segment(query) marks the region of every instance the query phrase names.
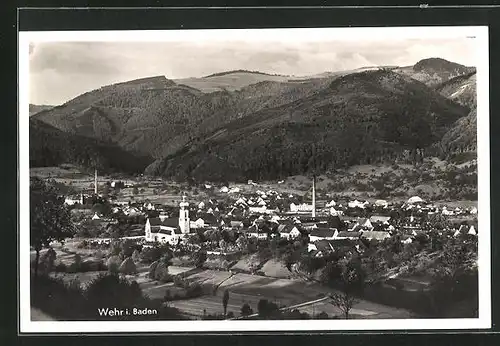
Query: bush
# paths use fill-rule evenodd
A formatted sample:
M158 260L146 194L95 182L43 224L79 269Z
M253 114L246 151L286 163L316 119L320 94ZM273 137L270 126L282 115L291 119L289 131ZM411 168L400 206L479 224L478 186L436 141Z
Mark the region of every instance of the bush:
M248 303L245 303L241 308L241 316L248 316L253 314L253 310L252 309Z
M127 274L133 274L137 273L137 269L135 264L131 257L128 257L123 261L118 269L120 273Z
M40 258L39 269L40 272L49 273L54 270L54 263L56 259L56 253L51 247L49 250L44 253L43 254Z
M107 266L105 265L103 261L96 261L88 260L83 262L82 262L79 269L79 272L99 271L103 271L107 270Z
M91 305L94 305L97 312L97 308L110 307L122 309L132 306L140 306L143 299L142 292L136 281L130 282L126 278L121 278L117 275L113 275L105 274L106 275L101 275L94 279L88 284L84 293L85 296Z
M148 277L151 279L155 279L155 272L159 262L158 261L154 261L149 267L148 272Z
M67 270L67 266L62 262L58 262L60 263L57 263L54 269L55 272L66 272Z
M327 319L329 318L328 314L323 311L322 312L316 315L315 317L318 319Z

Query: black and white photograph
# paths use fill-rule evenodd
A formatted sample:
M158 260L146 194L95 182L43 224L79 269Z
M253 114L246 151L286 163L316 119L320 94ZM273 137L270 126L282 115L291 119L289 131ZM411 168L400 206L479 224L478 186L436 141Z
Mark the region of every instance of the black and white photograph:
M491 327L489 186L488 29L480 26L414 27L128 31L19 32L19 141L20 217L19 236L20 324L22 332L177 332L339 330L481 329Z

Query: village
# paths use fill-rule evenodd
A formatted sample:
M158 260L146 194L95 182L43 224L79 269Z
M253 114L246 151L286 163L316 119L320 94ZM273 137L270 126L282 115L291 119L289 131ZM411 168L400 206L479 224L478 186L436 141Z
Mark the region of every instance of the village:
M159 203L140 200L117 202L95 189L94 194L70 196L66 196L65 204L75 207L85 205L87 199L97 198L99 203L111 204L107 216L97 210L92 213L91 218L95 223L117 223L120 215L132 218L140 217L144 219L142 235L138 234L145 242L158 242L173 245L180 243L189 243L190 235L213 231L230 231L236 239L240 236L262 240L266 240L277 237L289 240L304 236L309 236L308 250L320 256L325 243L330 250L334 250L336 241L367 239L383 240L398 235L402 243L411 243L415 237L437 227L440 233L455 237L462 233L477 236L477 207L450 207L443 203L437 205L414 196L403 202L393 202L379 199L372 202L346 199L342 200L316 201L315 180L312 178L312 202L304 201L303 196L278 192L273 190L261 191L252 180L248 182L253 191L243 191L238 187L203 185L205 189L215 192L219 198L194 199L188 200L185 194L176 209ZM123 182L105 182L113 189L125 186ZM447 220L446 224L432 221L437 219Z
M310 179L311 190L302 195L281 189L267 189L253 181L243 184L203 184L183 189L174 186L168 200L161 203L145 193L147 188L159 192L157 185L164 182L137 182L99 177L96 170L94 179L76 193L74 188L64 197L64 204L70 209L76 232L72 239L52 244L53 255L50 275L71 282L75 280L84 285L100 274L113 271L138 284L145 295L181 312L182 316L191 319L258 318L262 299L290 313L337 318L346 312L330 303L327 298L332 290L324 281L330 258L363 257L371 269L377 261L388 262L370 274L374 289L349 309L351 318L407 318L427 315L418 311L425 292L429 290L432 280L429 275L433 260L448 240L454 244L458 241L477 243L477 207L457 207L429 202L415 195L404 201L370 200L342 197L335 199L317 198L315 176ZM221 306L222 294L229 294L228 307ZM441 244L436 248L436 236Z

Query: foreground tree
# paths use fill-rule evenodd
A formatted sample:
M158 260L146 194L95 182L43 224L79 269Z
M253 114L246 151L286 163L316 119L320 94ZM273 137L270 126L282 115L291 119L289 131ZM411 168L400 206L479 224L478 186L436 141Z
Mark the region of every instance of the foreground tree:
M348 319L353 306L357 303L356 295L362 291L365 281L365 276L360 262L356 259L352 259L348 261L341 261L336 264L337 267L330 271L330 277L328 278L329 284L341 292L330 294L330 303L340 309L345 319Z
M43 248L49 247L51 242L56 241L62 242L67 238L73 236L74 230L69 211L64 204L64 199L59 196L55 187L51 182L47 183L39 178L32 178L30 182L30 245L34 248L36 255L34 269L34 275L36 279L38 275L40 252Z
M223 305L224 317L226 317L227 311L227 307L229 299L229 291L226 289L224 292L224 294L222 300Z
M245 303L241 308L241 316L245 317L253 314L253 310L248 303Z

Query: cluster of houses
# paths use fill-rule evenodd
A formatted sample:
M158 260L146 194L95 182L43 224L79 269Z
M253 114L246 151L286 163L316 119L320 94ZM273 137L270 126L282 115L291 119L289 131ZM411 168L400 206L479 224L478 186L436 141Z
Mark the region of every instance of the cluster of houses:
M309 250L321 253L321 249L332 248L347 242L356 242L361 239L382 241L397 234L403 243L410 243L417 236L428 231L424 216L437 215L441 217L458 219L457 225L443 231L454 236L465 233L477 236L477 224L472 220L477 214L477 208L449 208L428 203L418 196L412 197L405 202L393 203L383 200L377 200L373 202L356 200L330 201L316 201L313 181L313 193L312 203L307 203L299 196L272 190L266 191L257 190L249 193L242 193L238 187L229 188L225 186L218 191L224 196L222 201L210 198L190 204L184 196L177 210L167 210L165 206L147 201L133 203L112 201L112 214L109 219L118 214L129 216L145 216L144 237L145 242L157 242L175 244L186 242L191 233L209 231L229 231L240 236L262 240L278 237L291 240L307 236L309 240ZM69 205L84 204L86 195L66 197L65 203ZM96 212L92 217L93 221L105 218Z
M408 201L396 205L380 200L373 202L349 201L343 205L331 200L320 208L312 204L290 202L286 210L287 203L276 203L295 196L281 194L274 191L258 191L252 195L246 196L238 194L229 202L219 202L213 199L199 202L190 207L186 200L180 203L179 216L171 217L161 216L147 219L145 227L145 236L147 241L157 241L175 244L188 238L188 234L201 231L215 230L235 232L240 236L262 240L278 237L291 240L305 236L309 237L309 251L320 252L320 248L327 244L330 249L347 242L356 242L361 239L382 241L398 234L402 243L411 243L416 236L428 232L423 216L437 214L446 217L461 215L465 217L461 223L455 227L444 230L454 236L461 234L477 235L477 224L469 220L478 213L476 208L466 209L453 209L453 214L448 214L446 206L440 207L427 203L419 197L412 197ZM356 212L360 210L370 209L369 216L357 216ZM398 218L391 217L391 212L400 213ZM313 216L313 210L318 214Z

